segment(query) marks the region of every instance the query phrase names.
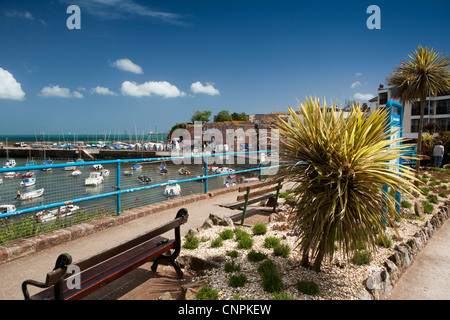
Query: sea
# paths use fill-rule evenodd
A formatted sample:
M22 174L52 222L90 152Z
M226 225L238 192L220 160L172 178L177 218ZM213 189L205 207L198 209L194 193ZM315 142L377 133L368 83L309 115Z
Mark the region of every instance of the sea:
M95 134L61 134L37 133L35 134L28 134L8 135L0 134L0 142L6 142L6 138L10 142L41 142L45 141L54 142L88 142L109 141L115 141L113 142L121 141L127 141L152 142L164 141L167 139L168 133L159 133L137 134L124 134L126 133L112 134L101 133Z

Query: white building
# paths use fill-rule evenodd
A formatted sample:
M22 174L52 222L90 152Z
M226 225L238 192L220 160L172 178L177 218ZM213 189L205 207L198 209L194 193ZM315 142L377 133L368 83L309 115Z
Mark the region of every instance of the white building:
M424 126L429 123L436 123L439 131L450 131L450 90L445 93L435 96L431 96L427 97L427 102L425 106L424 119ZM403 138L417 139L419 126L420 114L420 104L419 99L412 104L406 103L403 107ZM393 88L385 88L381 84L378 89L378 95L369 101L370 114L380 107L385 107L387 101L392 100L393 92ZM427 131L424 127L424 133Z

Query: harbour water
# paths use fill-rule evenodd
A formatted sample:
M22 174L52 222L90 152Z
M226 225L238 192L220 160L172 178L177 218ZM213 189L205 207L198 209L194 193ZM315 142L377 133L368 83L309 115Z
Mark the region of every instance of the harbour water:
M116 164L103 164L104 169L109 170L109 175L104 177L103 183L97 186L85 186L85 180L93 170L92 165L78 166L78 169L82 172L81 176L71 176L72 171L67 171L62 168L54 168L50 171L35 170L36 185L28 187L21 187L22 175L27 171L19 171L17 178L3 178L3 184L0 184L0 204L14 204L17 210L92 196L115 191L117 190L117 171ZM152 178L153 182L149 186L170 181L194 178L204 171L204 164L178 165L166 160L165 164L169 174L160 174L159 168L160 162L143 162L141 171L132 171L131 167L136 163L129 162L121 164L120 182L121 190L146 186L137 177L144 175ZM164 201L168 199L164 192L165 187L161 186L154 188L121 194L122 210ZM111 196L92 200L86 201L76 204L88 210L116 212L116 196ZM205 192L205 182L200 180L180 183L182 189L181 196ZM33 200L19 201L15 200L18 190L23 193L44 188L44 195ZM208 179L208 191L223 188L227 175ZM235 182L239 182L241 177L257 176L258 171L238 174L229 173ZM256 165L243 164L225 165L237 171L254 167ZM183 166L190 171L191 175L180 175L178 171ZM24 166L28 159L15 159L18 166ZM6 162L6 158L0 158L1 167ZM68 163L63 160L55 160L54 163ZM125 170L134 173L129 176L125 175ZM37 160L38 165L44 164L42 160ZM209 171L209 175L214 174Z

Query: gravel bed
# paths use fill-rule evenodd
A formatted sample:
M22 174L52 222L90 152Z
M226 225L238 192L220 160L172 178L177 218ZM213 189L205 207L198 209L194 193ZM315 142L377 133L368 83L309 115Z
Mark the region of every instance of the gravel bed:
M289 206L281 205L279 211L270 222L266 223L267 233L263 235L253 235L251 227L235 225L234 229L240 228L253 236L254 243L252 249L239 249L236 238L224 240L222 246L215 248L211 248L211 241L217 238L222 231L232 227L217 226L207 229L202 229L196 236L201 241L196 249L188 249L182 248L180 256L191 255L207 260L215 260L222 261L220 267L204 271L202 275L195 277L193 281L206 281L214 289L218 291L220 300L244 299L249 300L271 300L274 295L263 290L261 277L256 269L263 262L250 262L247 258L248 253L252 250L267 254L267 258L276 263L278 273L282 278L285 292L292 300L354 300L359 299L357 293L364 289L363 281L375 272L383 268L383 264L394 251L395 246L409 239L424 226L426 222L432 218L432 214L425 214L420 219L412 217L414 208L409 209L401 208L404 216L411 214L411 218L405 218L396 224L398 235L392 227L387 227L387 233L393 244L388 248L377 246L372 253L373 259L371 263L366 265L358 265L352 262L352 257L345 257L340 250L336 251L331 262L325 256L320 273L300 266L301 256L296 246L298 240L296 236L291 233L289 226ZM265 237L275 237L281 239L281 244L289 245L291 252L287 257L274 256L273 249L265 247L264 243ZM314 295L308 295L301 293L297 290L296 285L299 280L313 281L319 286L320 294ZM232 274L245 274L247 281L243 287L234 288L228 285L228 280ZM240 270L228 274L224 269L224 263L233 261L240 266ZM235 258L228 257L226 253L235 249L239 255ZM434 205L435 209L433 214L437 212L438 205ZM425 200L425 196L420 196L419 200ZM439 197L441 201L447 200Z

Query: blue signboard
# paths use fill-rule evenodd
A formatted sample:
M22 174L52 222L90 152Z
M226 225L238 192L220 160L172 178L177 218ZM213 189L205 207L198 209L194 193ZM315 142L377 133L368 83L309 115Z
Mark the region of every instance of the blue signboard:
M388 100L385 107L388 111L389 117L388 119L389 123L389 128L390 132L396 132L392 139L402 138L403 116L403 106L399 103L395 101ZM396 208L397 212L400 216L401 210L400 204L401 202L401 193L398 191L395 192ZM395 164L401 165L402 161L401 157L395 160ZM383 189L387 192L389 191L387 186L383 186ZM401 144L401 142L397 142L397 144Z

